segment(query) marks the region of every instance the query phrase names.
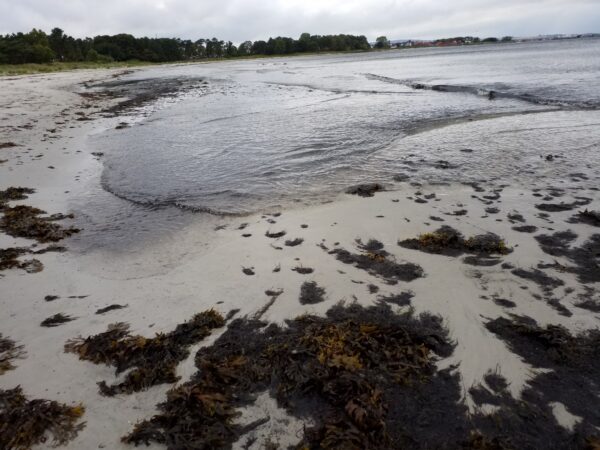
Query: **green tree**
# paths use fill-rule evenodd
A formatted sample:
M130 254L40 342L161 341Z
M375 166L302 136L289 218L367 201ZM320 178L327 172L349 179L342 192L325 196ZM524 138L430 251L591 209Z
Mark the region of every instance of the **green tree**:
M386 36L381 36L377 38L374 47L380 49L385 49L390 48L390 42L387 38Z

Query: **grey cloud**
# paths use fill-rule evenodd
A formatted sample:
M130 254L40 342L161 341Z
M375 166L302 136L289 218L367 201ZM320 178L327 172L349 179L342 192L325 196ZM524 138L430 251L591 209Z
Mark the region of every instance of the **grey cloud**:
M365 34L372 41L379 35L386 35L390 38L430 38L459 35L495 36L510 35L518 36L557 33L600 32L600 7L597 0L433 0L302 0L261 0L69 0L60 2L44 0L0 0L0 33L27 31L34 27L48 31L57 25L76 37L127 32L135 35L179 37L194 39L213 36L234 41L253 40L279 35L296 37L306 31L314 34L337 33Z

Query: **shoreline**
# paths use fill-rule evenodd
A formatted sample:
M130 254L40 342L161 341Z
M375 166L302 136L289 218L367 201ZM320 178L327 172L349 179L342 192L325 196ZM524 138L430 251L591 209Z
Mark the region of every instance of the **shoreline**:
M81 252L49 253L39 256L45 270L34 274L15 269L0 272L0 307L4 312L0 324L1 333L24 346L27 356L15 362L16 368L0 376L0 388L8 389L20 384L28 396L86 405L86 427L65 448L133 448L120 442L120 438L130 432L133 424L154 414L172 384L160 384L138 393L108 397L99 395L95 381L115 379L112 368L83 361L63 352L63 343L80 335L85 337L105 331L108 323L128 322L134 332L146 336L169 331L199 312L213 307L224 316L238 308L237 317L252 317L260 311L262 320L277 323L308 313L322 316L341 300L367 307L386 297L409 291L414 294L409 306L393 306L393 311L440 314L456 346L453 355L439 360L439 371L458 363L463 395L471 411L477 410L468 390L480 382L488 371L498 370L509 380L509 392L518 397L532 375L540 373L485 327L486 320L518 314L534 318L541 325L561 325L573 333L599 327L598 313L575 306L581 294L594 301L596 293L586 293L585 287L598 288L598 282L580 283L579 274L552 267L543 272L563 282L551 294L572 314L567 317L545 300L546 289L534 279L515 276L513 270L527 270L557 261L565 267L574 265L567 254L549 255L529 233L513 230L518 225L536 226L536 235L573 230L577 236L570 246L581 245L598 230L584 223L565 223L583 208L598 209L598 192L566 189L559 197L546 203L568 203L580 196L592 195L590 203L540 216L538 193L515 187L403 185L394 191L376 192L372 198L342 195L333 203L284 210L276 214L254 214L243 217L213 217L191 221L156 241L145 241L128 254L89 248ZM86 137L119 122L119 117L83 120L114 102L84 98L72 90L91 78L113 79L120 70L63 73L0 80L3 92L11 92L0 107L7 115L0 123L0 143L13 142L19 146L0 149L2 190L14 185L36 189L27 199L12 203L38 207L50 213L70 213L74 200L84 198L89 189L100 189L101 160L86 151ZM512 251L490 266L466 264L462 255L440 255L402 248L397 242L435 231L443 224L457 229L466 237L492 232L501 237ZM383 244L390 260L420 265L425 276L393 284L386 278L337 259L331 251L337 248L360 254L359 238L363 244L373 238ZM273 410L274 401L262 398L263 408L249 413L249 423L267 411L279 419L254 430L260 436L275 428L283 442L303 426L284 412ZM211 346L226 330L221 330L190 348L190 356L177 367L184 383L194 371L194 355L199 348ZM325 288L325 302L303 305L298 300L303 282L314 281ZM54 328L40 328L39 322L57 313L67 313L77 319ZM30 246L32 241L1 234L0 248ZM569 427L578 421L568 412L554 414L559 422ZM115 303L128 307L98 315L95 311ZM265 290L284 290L263 312L269 300ZM293 270L299 266L315 270L305 275ZM298 246L287 246L285 240L304 239ZM521 214L524 222L512 222L508 215ZM285 236L271 238L265 235L285 231ZM44 299L49 295L60 297L50 302ZM68 247L75 237L60 243Z

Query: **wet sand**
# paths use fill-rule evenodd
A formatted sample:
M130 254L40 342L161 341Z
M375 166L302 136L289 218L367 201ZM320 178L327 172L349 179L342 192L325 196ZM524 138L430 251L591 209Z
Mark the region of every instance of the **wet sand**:
M70 237L60 242L68 251L35 255L44 267L38 274L16 269L0 271L0 332L25 348L26 356L14 362L15 368L0 376L0 388L7 389L20 385L28 396L84 405L86 426L65 448L132 448L119 440L139 421L151 417L173 384L160 384L140 392L107 397L98 393L97 381L115 382L114 368L82 361L62 350L66 341L79 336L87 337L105 331L110 323L127 322L134 333L149 337L158 332L168 332L197 313L212 308L224 315L239 309L235 317L256 317L279 324L306 313L321 316L341 301L371 307L383 298L409 292L413 294L407 306L390 305L393 311L429 312L441 316L456 347L452 355L436 361L439 370L456 364L465 404L474 412L477 408L468 390L481 382L488 371L497 371L508 380L510 393L517 398L538 370L484 325L491 320L513 314L534 318L540 326L561 325L574 334L600 326L597 259L582 260L576 250L598 232L597 225L577 218L578 211L600 209L598 192L572 182L563 190L533 191L511 186L459 185L415 185L409 180L388 183L386 190L365 198L343 193L332 203L240 217L202 216L161 238L122 252L97 248L69 252ZM14 185L36 189L27 199L8 203L35 206L50 214L67 213L90 190L99 189L103 157L88 153L86 137L103 129L118 126L121 118L93 114L115 104L118 99L85 97L77 94L90 79L113 79L119 71L94 71L0 79L0 142L17 144L0 150L0 191ZM424 252L399 246L397 242L432 232L447 224L467 237L494 232L512 252L481 260L464 253L449 255ZM259 439L248 448L261 448L266 439L276 439L282 447L297 443L304 421L290 416L265 394L238 419L246 424L267 416L271 419L250 432ZM362 246L372 238L383 244L387 261L420 265L423 274L411 280L389 277L336 258L335 248L358 254L368 254ZM183 383L195 372L194 356L199 348L209 346L225 332L226 326L190 348L190 356L176 367ZM325 290L323 302L299 301L304 282L314 282ZM34 241L0 233L0 248L31 247ZM580 420L559 403L555 407L556 420L567 429ZM76 319L50 329L39 326L42 321L61 312ZM575 235L565 246L539 236L551 236L570 229ZM112 305L126 306L98 314L98 310ZM77 224L77 219L66 219L63 225ZM242 448L247 435L233 447Z

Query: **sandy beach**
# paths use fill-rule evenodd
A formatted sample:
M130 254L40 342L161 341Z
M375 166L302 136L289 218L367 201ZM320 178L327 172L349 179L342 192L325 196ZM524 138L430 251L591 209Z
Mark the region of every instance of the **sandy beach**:
M89 138L126 120L118 114L102 113L125 99L90 95L85 85L122 78L119 69L0 78L0 190L22 186L36 191L21 200L7 202L7 206L28 205L53 214L75 214L57 223L84 230L58 242L66 251L19 255L18 261L39 260L36 273L15 267L0 272L0 333L23 347L24 355L12 362L15 368L0 375L0 390L21 386L27 397L54 400L68 405L83 404L85 427L65 445L65 449L134 448L120 440L139 422L152 417L174 383L161 383L138 392L101 395L97 382L122 382L111 366L84 361L63 349L67 340L100 334L115 322L128 323L132 334L148 337L169 332L198 313L213 308L224 317L257 319L278 324L306 314L321 316L340 302L367 307L384 304L393 312L430 313L441 318L455 347L450 356L434 358L437 370L450 369L460 377L461 401L472 414L490 413L499 407L475 401L469 389L480 384L488 372L500 373L508 382L507 392L518 399L534 377L551 369L539 367L486 326L491 321L516 315L535 319L539 327L558 324L574 335L600 326L600 274L597 263L598 218L579 214L600 209L595 170L570 176L562 186L524 187L477 184L431 184L410 177L391 179L366 197L340 192L334 201L239 216L191 215L156 238L141 239L137 245L102 246L96 229L93 240L84 231L91 223L111 225L109 211L80 206L89 194L110 196L102 190L103 155L91 151ZM236 419L241 425L263 420L233 444L233 448L267 448L265 443L274 441L282 448L299 443L309 419L291 415L265 392ZM465 241L451 249L418 249L419 241L401 244L445 227L448 232L460 232ZM176 366L182 384L195 372L194 357L199 349L211 347L228 329L228 323L189 347L189 355ZM34 253L52 244L0 233L0 249L27 248ZM584 419L557 400L551 404L556 422L565 430L571 430ZM314 282L324 290L323 302L304 304L298 300L304 282ZM492 233L503 241L499 251L472 250L473 237ZM54 327L41 327L39 323L60 312L74 319ZM419 267L412 280L404 275L409 263ZM562 164L562 159L541 155L549 166ZM99 314L97 310L113 305L124 306ZM156 442L148 448L166 448ZM396 297L404 293L403 305Z

